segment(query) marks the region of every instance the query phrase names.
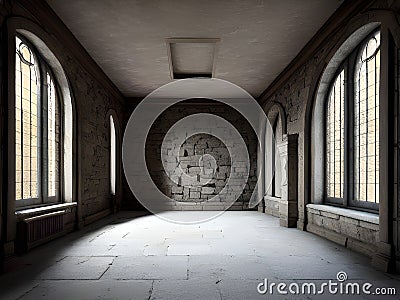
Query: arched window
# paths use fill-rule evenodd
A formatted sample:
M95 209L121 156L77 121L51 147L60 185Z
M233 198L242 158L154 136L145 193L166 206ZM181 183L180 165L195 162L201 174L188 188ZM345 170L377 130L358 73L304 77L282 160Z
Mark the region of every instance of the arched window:
M354 158L355 166L354 183L355 187L354 200L363 201L374 203L379 203L379 134L379 81L380 59L380 33L378 32L371 36L360 52L358 56L355 72L354 122Z
M375 31L351 53L343 63L331 85L326 107L326 169L325 173L326 191L326 201L341 205L377 210L379 206L378 190L379 186L379 81L380 59L380 31Z
M115 125L113 117L110 114L110 184L111 194L115 196L116 190L116 138Z
M280 154L278 145L282 142L282 118L276 106L274 106L268 113L268 117L271 123L271 126L267 125L266 127L265 146L265 179L266 195L271 196L277 198L281 198L282 178L282 170Z
M281 163L279 150L278 146L281 141L282 133L281 117L278 114L273 125L273 130L274 134L272 139L272 143L274 143L272 154L272 165L273 171L272 186L271 195L277 198L281 198L281 184L282 178Z
M57 85L50 68L40 57L29 43L21 37L16 37L15 97L15 118L16 174L16 207L48 203L59 202L61 198L60 191L61 124L60 101L57 91Z

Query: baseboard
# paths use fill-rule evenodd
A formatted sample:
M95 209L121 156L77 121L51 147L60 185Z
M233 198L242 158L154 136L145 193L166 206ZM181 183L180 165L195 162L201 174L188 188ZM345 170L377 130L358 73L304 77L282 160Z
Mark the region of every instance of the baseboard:
M103 210L92 215L91 215L84 217L83 222L84 220L84 226L86 226L94 222L106 217L111 214L111 209L109 208L104 210Z

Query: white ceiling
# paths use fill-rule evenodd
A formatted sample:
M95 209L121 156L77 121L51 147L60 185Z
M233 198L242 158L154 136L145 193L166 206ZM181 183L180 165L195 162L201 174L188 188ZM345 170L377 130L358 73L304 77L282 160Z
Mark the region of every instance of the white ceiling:
M159 87L171 81L166 42L166 38L220 38L219 49L215 63L215 77L227 80L243 88L256 98L269 85L300 51L324 23L341 4L342 0L230 0L144 0L140 1L118 0L46 0L89 53L125 96L130 97L142 97Z

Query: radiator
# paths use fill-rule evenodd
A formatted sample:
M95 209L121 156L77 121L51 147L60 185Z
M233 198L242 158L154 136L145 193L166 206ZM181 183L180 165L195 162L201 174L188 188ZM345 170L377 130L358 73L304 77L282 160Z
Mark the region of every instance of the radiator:
M64 216L66 212L65 210L61 210L45 214L24 219L19 224L18 232L19 240L19 252L25 252L32 248L49 241L59 236L63 235L64 229Z

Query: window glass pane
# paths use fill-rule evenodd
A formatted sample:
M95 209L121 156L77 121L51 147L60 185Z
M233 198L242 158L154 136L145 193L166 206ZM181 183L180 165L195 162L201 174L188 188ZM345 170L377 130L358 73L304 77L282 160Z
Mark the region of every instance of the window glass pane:
M57 169L59 155L58 154L59 145L58 134L59 129L57 119L57 105L56 98L55 85L53 80L49 73L47 73L47 98L48 104L47 119L47 131L48 147L47 151L48 155L48 196L52 197L56 196L59 183L58 168Z
M276 197L281 198L281 193L282 175L281 162L279 148L279 142L281 139L282 133L282 129L281 118L279 114L276 118L276 122L274 130L274 134L272 142L274 144L273 149L273 163L272 165L274 169L273 180L274 185L273 196Z
M273 194L273 178L274 172L273 174L274 166L274 156L272 155L275 149L273 141L274 141L274 136L273 127L271 126L269 121L265 129L265 139L264 148L265 146L264 155L264 163L265 175L264 179L265 179L264 183L265 187L265 195L272 196Z
M38 118L38 109L39 105L38 96L38 73L37 64L30 48L16 36L16 57L15 88L16 96L15 100L16 140L15 144L16 148L16 199L29 199L38 197L38 175L39 169L38 150L38 131L39 127Z
M110 116L110 120L111 140L110 145L111 149L110 154L111 152L110 159L110 170L111 190L111 194L115 195L116 189L116 139L115 126L114 121L112 116Z
M379 94L380 44L380 33L378 32L369 39L360 52L357 64L355 75L354 120L354 192L355 200L379 203L379 178L378 174L379 164Z
M327 128L326 133L326 154L327 152L326 161L326 186L327 196L330 198L343 198L344 176L344 97L345 93L344 84L344 70L342 70L335 80L331 88L328 103L326 121Z

